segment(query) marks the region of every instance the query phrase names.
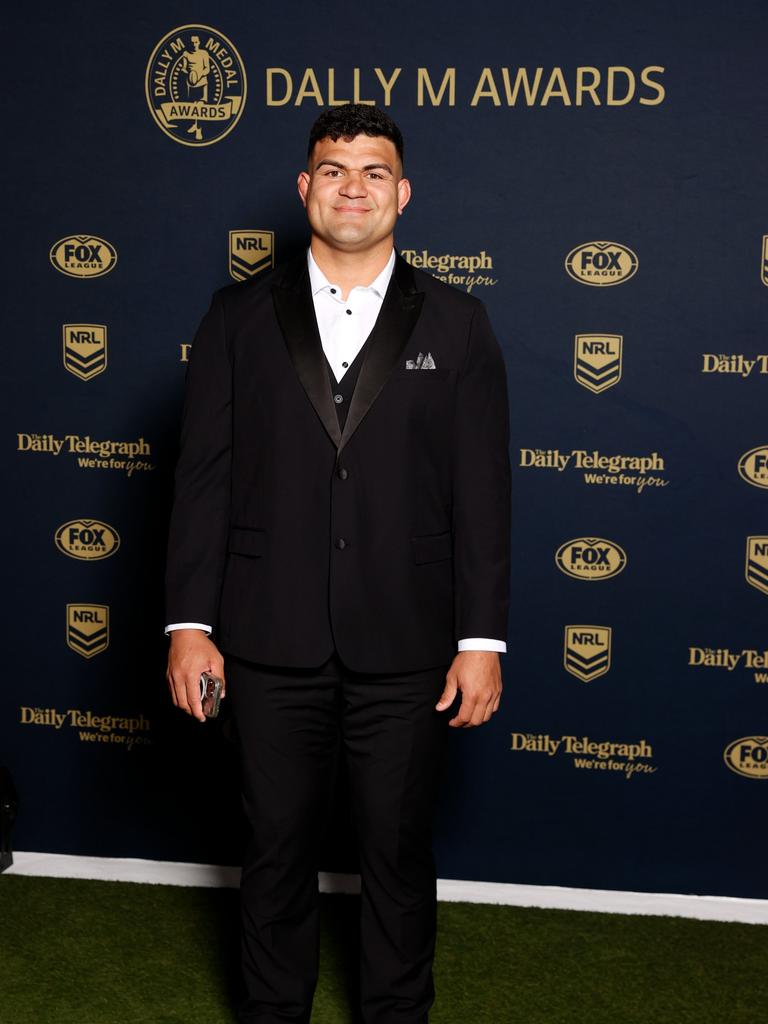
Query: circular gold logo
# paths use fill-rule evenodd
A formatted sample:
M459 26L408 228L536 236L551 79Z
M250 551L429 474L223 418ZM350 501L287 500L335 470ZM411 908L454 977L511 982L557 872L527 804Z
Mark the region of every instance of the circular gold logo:
M174 141L187 146L204 146L213 144L223 138L235 127L244 109L247 87L244 65L237 50L227 37L209 26L193 24L175 28L159 41L149 58L145 79L145 92L150 111L156 123Z
M623 244L609 241L595 241L581 244L570 251L565 260L566 271L573 279L587 285L598 286L607 286L620 284L634 276L638 267L638 258L632 250Z
M49 255L51 263L56 269L69 276L83 278L101 276L111 271L117 262L117 251L107 240L91 235L72 235L59 240L51 248Z

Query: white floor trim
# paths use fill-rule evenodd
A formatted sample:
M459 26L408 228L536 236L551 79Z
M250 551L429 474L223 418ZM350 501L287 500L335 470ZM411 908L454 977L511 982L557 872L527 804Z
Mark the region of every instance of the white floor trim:
M668 893L653 893L438 879L438 896L439 900L626 914L676 916L706 920L733 921L756 924L768 924L768 900ZM206 887L238 887L241 868L235 867L127 858L92 857L32 852L14 852L14 864L2 874L13 874ZM321 892L344 893L360 892L359 875L320 872L319 883Z

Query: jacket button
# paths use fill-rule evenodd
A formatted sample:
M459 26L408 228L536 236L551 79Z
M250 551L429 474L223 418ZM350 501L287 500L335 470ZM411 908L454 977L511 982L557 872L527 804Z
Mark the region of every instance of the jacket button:
M344 467L340 467L338 471L338 475L342 480L346 480L348 478L349 474L348 470Z
M342 394L336 394L332 397L334 397L334 401L338 404L342 403L344 399Z
M343 549L347 546L348 542L343 538L338 538L335 543L335 546L339 549Z

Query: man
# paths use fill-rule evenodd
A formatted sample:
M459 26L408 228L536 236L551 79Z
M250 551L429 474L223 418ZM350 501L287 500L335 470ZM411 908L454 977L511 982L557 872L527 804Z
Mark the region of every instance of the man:
M448 726L467 728L486 722L499 707L509 596L510 481L507 384L503 358L481 301L412 268L393 247L393 230L412 193L403 171L402 135L386 113L361 103L324 111L311 129L307 166L296 182L311 228L310 248L268 276L218 290L195 338L188 370L166 569L169 688L175 705L202 721L198 680L202 670L225 675L240 750L243 805L252 829L241 882L243 972L248 995L239 1011L242 1024L309 1021L318 968L317 845L339 755L345 757L361 858L360 993L364 1024L422 1024L432 1003L436 904L430 832Z

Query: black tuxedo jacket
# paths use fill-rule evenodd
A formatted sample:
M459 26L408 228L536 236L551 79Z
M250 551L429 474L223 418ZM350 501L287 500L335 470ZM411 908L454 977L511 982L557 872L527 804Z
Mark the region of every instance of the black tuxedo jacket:
M312 300L305 252L265 276L217 290L194 339L188 366L166 565L166 622L208 622L220 650L252 661L295 667L318 666L336 649L350 669L366 672L413 671L453 660L458 639L476 637L506 639L510 580L510 483L508 399L505 365L482 301L411 267L397 251L395 267L367 347L342 432L339 425ZM434 369L405 369L420 353L433 355Z

